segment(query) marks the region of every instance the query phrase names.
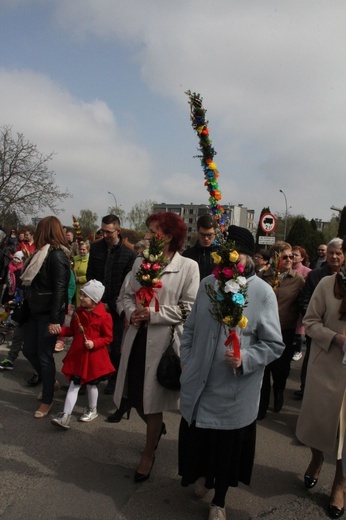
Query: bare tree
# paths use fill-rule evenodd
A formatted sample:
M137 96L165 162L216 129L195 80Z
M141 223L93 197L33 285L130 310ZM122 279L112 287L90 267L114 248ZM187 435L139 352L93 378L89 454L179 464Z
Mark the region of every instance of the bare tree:
M8 125L0 128L0 215L3 216L10 212L15 212L19 215L26 216L36 215L39 211L49 208L53 213L57 214L62 210L58 207L60 202L70 196L68 191L61 191L54 180L55 174L48 168L48 164L52 159L53 153L46 156L40 153L35 145L24 139L23 134L17 133L16 140L12 135L12 129Z
M145 200L135 204L127 215L127 219L130 224L130 227L138 231L145 231L146 227L145 222L147 218L153 211L154 206L157 202L150 200Z

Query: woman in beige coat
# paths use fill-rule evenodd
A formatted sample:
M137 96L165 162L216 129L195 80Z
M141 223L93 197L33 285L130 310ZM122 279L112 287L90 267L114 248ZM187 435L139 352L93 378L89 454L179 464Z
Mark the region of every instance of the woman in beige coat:
M306 384L302 406L298 421L296 434L299 440L311 448L312 458L304 477L305 486L310 489L316 485L323 462L323 452L336 454L336 470L328 508L329 514L332 518L338 518L344 514L344 491L346 480L343 475L341 462L346 426L346 367L343 361L344 353L346 349L346 281L345 272L342 268L339 274L327 277L320 281L311 299L303 322L307 333L312 339L311 351L308 368Z
M165 240L163 255L167 262L161 276L162 287L155 290L159 306L157 310L154 297L148 307L141 308L136 301L136 292L141 287L136 278L136 273L142 262L142 258L137 259L126 285L123 301L125 317L130 324L123 342L121 358L114 397L115 403L121 415L133 406L147 424L146 444L135 477L135 482L141 482L148 479L155 459L155 451L161 434L166 432L161 413L166 410L178 409L179 392L166 389L158 383L156 375L158 365L162 355L169 344L173 325L175 340L174 346L178 351L184 322L194 302L199 285L199 270L197 262L181 256L178 252L183 244L186 232L186 226L180 217L171 212L152 214L146 221L149 232L146 238L150 238L160 232Z

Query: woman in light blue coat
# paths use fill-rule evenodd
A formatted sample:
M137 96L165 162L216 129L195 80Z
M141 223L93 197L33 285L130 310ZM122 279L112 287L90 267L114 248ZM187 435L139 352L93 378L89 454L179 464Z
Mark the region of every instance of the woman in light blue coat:
M182 477L183 487L195 482L195 494L202 498L211 488L215 490L210 510L209 520L226 518L224 506L228 486L237 486L239 481L249 485L254 461L256 425L261 385L265 366L282 354L284 347L281 333L275 294L269 286L255 275L252 259L254 243L251 233L243 228L231 225L229 239L235 241L235 246L240 255L240 261L244 266L248 284L247 305L243 312L248 320L247 327L239 332L241 347L241 360L237 359L224 347L227 336L223 326L211 316L211 303L205 287L216 282L213 274L201 282L195 304L186 322L180 350L183 370L181 378L181 410L182 418L179 435L179 473Z

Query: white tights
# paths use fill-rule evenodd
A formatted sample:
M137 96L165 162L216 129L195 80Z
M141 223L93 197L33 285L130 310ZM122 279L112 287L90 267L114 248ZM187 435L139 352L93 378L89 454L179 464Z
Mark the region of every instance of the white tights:
M71 381L66 397L64 407L64 413L71 415L75 405L77 401L78 395L81 385L77 385L72 381ZM98 390L97 385L92 385L88 384L86 385L87 389L88 399L89 408L96 408L97 406L98 394Z

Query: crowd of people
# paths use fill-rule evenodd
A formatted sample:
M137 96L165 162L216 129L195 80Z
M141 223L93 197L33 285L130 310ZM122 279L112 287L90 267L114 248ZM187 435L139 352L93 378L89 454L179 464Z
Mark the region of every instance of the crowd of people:
M299 361L305 346L300 389L294 392L294 399L303 400L297 426L297 438L311 449L311 459L302 481L309 490L317 484L325 453L335 455L336 469L327 510L332 519L344 515L344 493L346 482L346 393L346 305L345 240L336 238L318 247L316 259L310 262L304 246L278 241L269 249L256 249L252 234L245 228L231 225L223 236L212 216L204 215L197 222L197 243L182 252L187 229L182 219L172 212L151 214L146 221L148 232L134 248L122 237L119 217L113 215L103 216L99 238L92 243L75 240L73 231L65 229L55 216L42 218L35 230L0 232L0 279L1 303L11 309L14 333L7 357L0 362L0 370L13 370L21 349L34 370L29 386L41 385L39 404L33 415L37 420L49 416L57 389L55 354L64 351L61 370L68 382L64 408L49 419L53 426L66 430L70 429L72 413L80 393L87 391L88 406L78 420L89 423L98 417L97 406L100 382L105 381L104 392L113 396L116 409L106 420L117 423L134 408L144 423L146 435L145 445L134 473L134 482L139 483L149 480L155 461L155 454L162 436L166 434L164 411L180 410L181 416L178 444L178 466L182 486L193 485L196 496L202 499L213 489L208 520L226 520L225 498L229 487L250 483L254 461L257 423L265 418L269 409L281 413L292 360ZM180 389L163 387L157 376L158 366L169 344L180 357L181 366ZM220 311L227 296L231 292L234 305L241 305L242 316L234 322L232 312L226 317ZM150 248L154 241L162 248L154 253ZM230 248L225 258L221 253L221 246ZM273 408L271 404L271 387L273 391Z

